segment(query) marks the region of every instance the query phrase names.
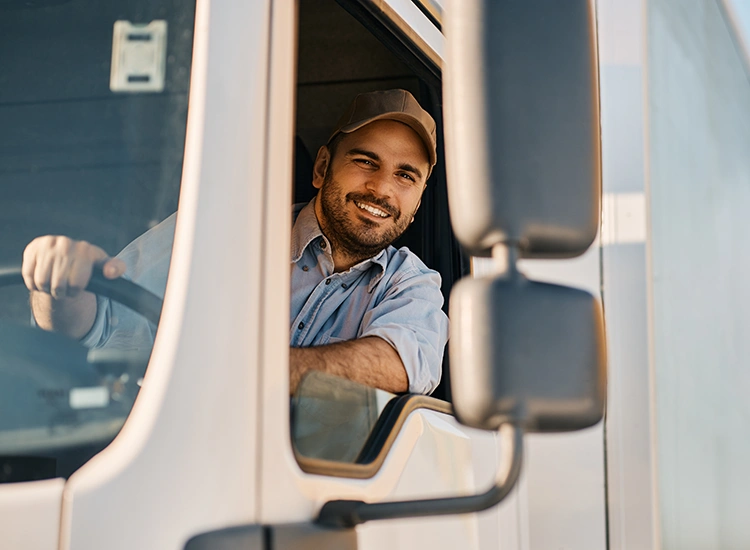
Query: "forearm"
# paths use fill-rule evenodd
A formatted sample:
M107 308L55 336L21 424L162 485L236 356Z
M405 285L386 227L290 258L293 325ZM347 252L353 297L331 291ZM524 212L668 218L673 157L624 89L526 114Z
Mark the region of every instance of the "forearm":
M58 332L79 340L88 333L93 325L96 315L97 307L95 295L85 291L74 297L55 299L50 294L32 290L30 298L31 310L37 325L45 330Z
M294 393L301 379L308 371L315 370L345 378L372 387L395 393L407 392L409 385L408 377L398 352L388 343L379 337L367 337L340 343L306 348L290 348L290 392Z

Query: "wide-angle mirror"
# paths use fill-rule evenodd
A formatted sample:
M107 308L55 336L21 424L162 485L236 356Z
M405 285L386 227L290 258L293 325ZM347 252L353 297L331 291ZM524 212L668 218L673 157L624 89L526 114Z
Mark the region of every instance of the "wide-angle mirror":
M350 381L346 379L317 372L312 372L304 377L292 399L292 439L295 451L300 457L350 463L365 463L368 459L367 444L372 438L374 428L387 404L398 396L393 394Z

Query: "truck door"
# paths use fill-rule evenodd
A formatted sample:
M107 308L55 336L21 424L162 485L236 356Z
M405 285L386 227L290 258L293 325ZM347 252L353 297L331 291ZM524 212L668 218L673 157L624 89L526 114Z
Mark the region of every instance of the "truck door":
M286 362L285 342L273 335L289 325L284 317L268 332L263 377L264 417L261 501L263 524L272 525L309 521L324 502L337 498L358 499L375 502L453 494L467 494L487 488L503 450L503 442L457 425L446 402L416 398L370 395L361 388L336 388L336 382L309 381L294 398L298 408L292 408L292 453L289 448L289 434L283 430L289 411L280 397L286 387L285 370L275 367ZM269 142L271 159L275 150L289 158L289 142L296 141L296 158L302 145L313 157L342 110L359 92L396 87L408 88L432 114L442 132L442 57L444 41L439 24L440 10L420 6L435 3L305 2L299 4L297 66L285 78L296 76L296 98L278 99L277 108L269 110L273 127L279 133L293 124L293 135L278 136ZM467 517L391 521L369 524L357 529L358 542L364 547L400 547L456 545L481 548L545 548L552 541L578 548L602 548L605 543L603 432L601 425L579 434L554 436L552 442L528 436L529 451L517 493L494 511ZM472 269L472 262L457 246L448 222L445 168L442 160L434 170L415 224L404 236L404 243L441 274L446 300L454 281ZM595 250L583 260L556 267L550 262L532 262L525 267L544 280L569 283L599 292L598 254ZM279 308L278 297L288 292L288 282L278 277L285 265L269 256L267 260L269 294L275 297L264 315L271 321ZM336 407L345 396L375 415L347 425ZM305 404L317 401L331 404L329 418L305 418ZM296 200L303 198L309 178L294 176ZM445 383L436 394L442 401L451 399ZM273 236L285 230L283 218L268 234ZM550 502L568 501L573 497L576 506L551 506ZM293 122L285 118L289 108L296 108ZM361 424L369 422L373 429L362 434ZM282 167L274 181L289 177ZM293 162L271 162L273 166L286 167ZM330 437L321 445L317 437ZM442 158L442 135L438 142ZM481 272L480 261L473 268Z

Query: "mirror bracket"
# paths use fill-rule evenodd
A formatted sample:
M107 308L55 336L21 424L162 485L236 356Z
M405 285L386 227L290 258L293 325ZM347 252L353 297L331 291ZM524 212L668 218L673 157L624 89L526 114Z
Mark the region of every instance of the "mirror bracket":
M316 523L322 526L336 528L351 528L368 521L458 514L479 512L488 509L503 500L512 490L520 475L523 453L523 430L519 425L508 423L501 426L499 430L502 456L493 486L483 493L466 496L374 503L352 500L336 500L327 502L321 509Z

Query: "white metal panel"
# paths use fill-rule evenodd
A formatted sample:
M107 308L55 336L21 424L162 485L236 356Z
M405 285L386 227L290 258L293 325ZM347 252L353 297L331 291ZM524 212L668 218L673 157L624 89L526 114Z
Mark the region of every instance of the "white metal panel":
M604 307L608 346L609 368L607 419L607 460L609 545L612 550L648 549L656 548L656 493L653 481L654 471L652 440L654 418L650 392L649 359L649 324L647 306L647 264L646 251L648 206L645 191L645 114L643 98L645 87L645 59L644 2L623 2L619 0L597 0L601 101L604 205L602 262Z
M257 485L259 496L259 516L262 523L269 524L309 520L312 516L310 506L299 493L295 478L301 472L292 454L289 411L289 350L290 264L292 180L295 102L297 33L296 26L297 9L296 2L280 1L272 4L272 41L270 55L269 103L267 129L268 165L265 175L264 246L261 262L263 269L263 294L261 301L263 320L259 379L260 395L256 414L261 441Z
M58 548L61 506L64 483L63 479L48 480L0 485L0 543L3 549L24 550L54 550Z
M741 54L717 2L684 2L677 0L648 0L648 186L650 199L653 366L657 433L660 542L664 549L720 548L725 549L750 549L750 526L748 522L750 482L746 467L750 461L750 440L746 435L750 415L748 361L750 354L750 288L747 275L750 270L750 227L747 222L750 200L750 85Z
M72 476L65 489L62 519L62 547L76 549L181 549L192 534L235 524L252 523L257 519L255 484L258 350L262 197L260 172L265 162L265 123L269 26L269 2L214 2L199 0L197 8L188 129L176 238L163 314L148 373L129 419L115 442Z

